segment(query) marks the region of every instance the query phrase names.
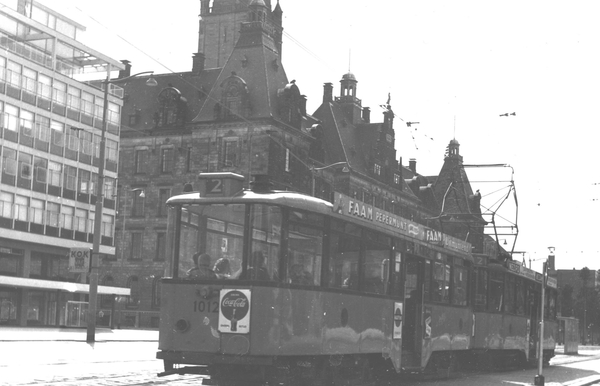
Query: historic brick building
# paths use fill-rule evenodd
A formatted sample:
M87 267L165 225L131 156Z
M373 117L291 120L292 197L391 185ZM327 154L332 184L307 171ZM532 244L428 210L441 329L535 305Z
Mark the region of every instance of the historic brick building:
M159 305L159 278L165 274L166 198L183 191L185 186L197 187L197 175L202 172L231 171L245 176L245 187L249 187L255 175L267 176L273 188L298 191L327 199L336 191L365 203L463 239L467 237L469 227L481 230L481 217L477 215L478 197L471 192L466 175L459 173L462 161L455 140L442 170L446 177L427 178L417 173L415 160L405 168L396 154L394 116L389 100L380 123L371 122L370 108L363 106L357 94L357 79L351 72L342 76L339 97L334 97L332 83L325 83L322 104L312 115L306 111L306 98L295 81L287 77L281 57L282 10L278 2L273 10L269 0L214 0L210 9L208 0L200 0L201 15L198 51L192 58L192 71L173 74L154 75L159 87L146 90L143 78L130 80L126 85L122 117L116 255L103 261L102 282L131 287L132 297L120 305L119 322L135 326L157 326ZM441 212L443 198L438 195L459 183L469 186L455 191L449 213ZM465 207L462 203L467 203L467 214L460 225L444 226L444 220L454 221ZM470 236L477 250L482 251L483 240ZM130 67L128 62L122 76L129 75ZM106 313L110 303L104 303Z

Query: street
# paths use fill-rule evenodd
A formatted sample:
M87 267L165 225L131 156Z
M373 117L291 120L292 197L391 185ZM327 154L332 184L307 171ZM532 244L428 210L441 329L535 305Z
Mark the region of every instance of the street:
M82 341L3 341L0 356L0 385L5 386L35 385L70 386L90 385L99 386L152 385L200 385L202 376L192 375L176 375L160 378L155 375L162 370L162 363L154 358L158 343L151 341L106 341L89 344ZM576 385L572 381L594 376L597 383L600 376L596 369L600 369L600 350L596 351L581 351L579 356L558 355L554 360L552 366L543 370L547 385ZM452 379L432 381L415 381L407 384L416 386L427 385L443 386L520 385L532 385L537 369L522 370L480 374L469 374L458 376ZM587 382L582 385L595 384Z

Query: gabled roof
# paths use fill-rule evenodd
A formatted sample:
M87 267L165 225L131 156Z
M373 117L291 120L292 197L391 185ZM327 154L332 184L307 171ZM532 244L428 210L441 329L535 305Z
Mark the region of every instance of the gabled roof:
M352 170L365 175L369 174L368 157L376 144L379 130L384 123L366 123L362 122L355 125L349 121L343 109L337 102L329 101L322 104L315 112L313 116L321 121L324 128L324 142L323 147L327 149L327 159L324 160L326 164L331 164L337 162L347 162ZM403 179L402 184L402 191L412 196L416 197Z
M280 57L273 40L264 29L259 27L259 22L242 23L242 30L238 41L233 51L219 75L202 107L193 122L205 122L214 120L214 108L216 103L221 103L222 88L223 82L233 74L241 78L246 83L249 93L248 98L251 102L251 112L247 118L266 118L278 115L276 100L278 90L283 88L289 83L284 69L280 62Z
M156 87L149 87L145 84L149 77L135 77L123 84L119 84L126 90L123 109L122 116L125 117L137 114L139 123L135 125L134 130L146 130L151 129L155 126L154 121L154 114L159 110L158 96L162 90L168 87L173 87L179 91L181 95L187 102L187 122L197 115L202 104L220 72L220 69L207 69L198 74L191 72L151 75L158 83ZM122 131L124 135L128 131L128 127L124 125ZM135 99L129 100L128 95L133 95Z
M458 220L469 221L479 221L483 222L479 201L473 191L469 179L463 166L462 157L458 152L458 141L452 140L449 147L449 152L446 156L443 166L433 186L435 196L440 200L441 210L440 215L447 215ZM453 147L456 152L451 152Z

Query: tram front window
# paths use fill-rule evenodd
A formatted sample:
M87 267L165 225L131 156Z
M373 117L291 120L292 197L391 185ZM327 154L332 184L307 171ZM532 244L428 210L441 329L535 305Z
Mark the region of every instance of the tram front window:
M241 273L243 258L243 244L245 213L245 205L215 205L211 206L191 205L182 207L180 220L179 253L179 277L194 279L221 279L226 280L235 278Z
M248 224L246 214L247 205L239 204L221 204L217 205L183 205L180 218L175 220L180 222L178 243L179 248L178 278L221 280L250 280L265 281L278 280L279 253L281 232L281 211L278 207L266 205L251 205ZM249 235L248 240L243 239ZM172 227L174 231L178 227Z

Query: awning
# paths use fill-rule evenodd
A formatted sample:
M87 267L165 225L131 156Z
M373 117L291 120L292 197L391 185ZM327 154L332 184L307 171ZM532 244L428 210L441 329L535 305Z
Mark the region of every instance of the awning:
M89 285L87 284L69 282L44 280L39 279L5 276L0 276L0 286L6 286L22 288L29 288L47 290L56 290L74 293L89 293ZM98 285L98 295L111 295L130 296L130 288L106 286Z

